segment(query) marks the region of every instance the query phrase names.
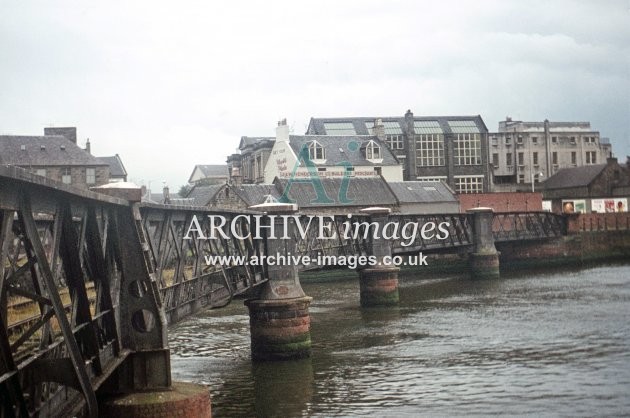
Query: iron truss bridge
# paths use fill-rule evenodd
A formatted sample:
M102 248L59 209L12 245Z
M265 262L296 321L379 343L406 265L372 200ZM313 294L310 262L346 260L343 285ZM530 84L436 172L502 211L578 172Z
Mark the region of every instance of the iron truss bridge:
M107 390L114 376L118 385L133 385L134 389L170 385L170 368L168 364L167 325L202 309L222 307L238 295L251 292L269 279L267 264L208 263L208 256L238 256L246 258L266 256L269 239L264 231L260 239L253 239L251 232L260 226L269 226L269 219L243 216L261 213L211 210L207 208L132 203L126 200L73 188L14 167L0 166L0 400L0 417L95 415L97 392ZM325 218L326 225L319 225L320 219L300 214L289 232L299 255L319 256L366 255L374 234L365 231L372 218L365 215ZM469 251L473 243L472 217L467 214L429 214L409 215L391 214L387 221L404 225L418 225L415 235L388 239L394 253ZM566 233L562 217L547 213L500 213L494 215L493 232L495 241L554 238ZM225 236L207 240L185 239L194 217L201 231L212 231L210 215L226 219ZM133 382L127 382L122 365L130 362L136 371ZM144 375L138 377L137 370L144 370Z

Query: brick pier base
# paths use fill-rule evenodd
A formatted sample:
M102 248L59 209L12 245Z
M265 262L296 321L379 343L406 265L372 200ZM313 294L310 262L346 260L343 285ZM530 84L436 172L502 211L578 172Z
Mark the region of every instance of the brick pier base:
M469 256L470 273L472 278L477 279L491 279L500 277L499 266L499 252L494 252L492 253L471 253Z
M396 267L376 267L363 269L359 271L360 279L360 299L362 307L373 306L396 305L399 301L398 278L398 273L400 269Z
M251 344L252 359L256 361L281 360L304 358L309 357L311 352L310 321L309 308L312 298L305 296L296 298L265 300L260 299L248 300L245 303L249 310L250 322Z
M209 391L207 387L203 385L180 382L173 382L170 390L140 392L104 398L99 404L99 417L152 418L167 418L174 417L211 418L211 404Z

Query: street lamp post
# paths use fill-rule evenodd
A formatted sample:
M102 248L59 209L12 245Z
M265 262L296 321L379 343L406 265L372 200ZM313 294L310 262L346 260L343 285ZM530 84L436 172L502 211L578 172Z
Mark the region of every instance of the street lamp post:
M536 173L532 172L531 175L531 188L532 194L535 190L535 185L534 181L536 176L540 177L538 178L544 177L544 173L540 172Z

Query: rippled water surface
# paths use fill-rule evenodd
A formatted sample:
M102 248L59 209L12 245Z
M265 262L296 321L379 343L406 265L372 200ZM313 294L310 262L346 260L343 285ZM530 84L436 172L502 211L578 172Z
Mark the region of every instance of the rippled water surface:
M313 352L309 360L253 364L250 359L248 315L240 300L226 308L202 313L171 328L173 379L207 383L212 390L213 416L387 416L512 414L585 416L630 414L630 266L612 266L581 270L527 275L482 282L458 278L430 279L419 277L401 277L399 307L363 309L359 306L358 279L338 282L303 284L305 292L314 299L311 308Z

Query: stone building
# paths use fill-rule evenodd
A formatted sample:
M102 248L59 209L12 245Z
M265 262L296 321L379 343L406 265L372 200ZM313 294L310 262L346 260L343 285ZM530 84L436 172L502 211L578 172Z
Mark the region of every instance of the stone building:
M227 183L229 176L227 165L195 165L187 183L201 185L222 184Z
M385 144L402 164L404 180L435 181L444 181L458 193L478 193L490 191L491 175L488 162L488 150L487 127L480 116L414 116L410 110L405 115L400 117L311 118L307 131L307 135L375 135ZM381 122L384 129L378 129Z
M109 164L93 156L87 151L77 145L76 127L65 127L63 128L45 128L45 136L18 136L4 135L0 136L0 164L18 166L39 175L84 189L109 183L110 177Z
M264 171L276 138L270 137L253 137L243 136L240 141L238 150L239 152L229 156L227 160L228 170L230 177L235 176L237 177L236 181L245 184L256 184L265 182L265 175Z
M552 211L557 213L564 212L628 212L628 205L630 182L630 171L627 166L619 165L616 158L608 158L605 164L590 165L562 169L542 183L543 191L543 197Z
M354 134L332 135L328 134L320 135L289 135L289 128L285 121L280 121L276 131L276 138L270 157L264 170L265 182L269 184L273 182L275 178L307 180L314 177L323 178L334 178L347 177L351 178L376 177L382 176L386 181L403 181L402 165L387 147L381 141L377 135L360 135Z
M507 120L499 122L499 132L490 134L489 160L492 166L495 190L502 191L528 190L532 188L532 183L539 183L564 168L603 164L607 158L612 156L610 142L605 138L600 138L599 132L592 129L589 122L527 122Z
M109 182L126 182L128 174L122 160L118 154L113 155L115 156L98 157L99 160L108 164L110 176L109 177ZM85 149L89 152L89 148Z
M326 178L321 180L321 186L319 190L311 183L290 182L285 179L276 178L273 184L257 184L225 185L218 188L206 187L197 191L194 205L222 209L242 210L258 204L280 201L290 201L298 204L301 213L313 214L342 215L350 213L358 214L364 208L376 206L389 208L395 213L409 214L430 213L459 213L459 201L451 189L443 182L385 182L382 177L346 178Z

